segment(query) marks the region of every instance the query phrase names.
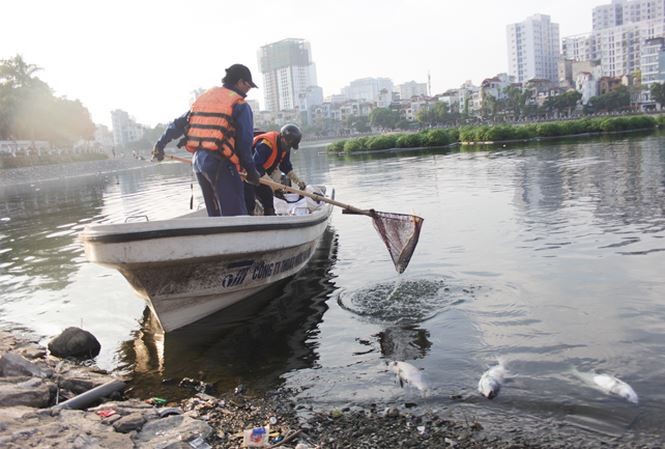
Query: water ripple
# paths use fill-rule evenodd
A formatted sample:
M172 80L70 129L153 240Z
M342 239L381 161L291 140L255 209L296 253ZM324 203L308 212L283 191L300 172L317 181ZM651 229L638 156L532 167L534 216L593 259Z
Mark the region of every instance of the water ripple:
M455 286L448 280L419 279L421 280L408 280L400 282L391 282L381 283L352 292L341 292L338 297L338 304L343 308L355 314L375 321L393 323L414 323L428 320L447 308L456 305L473 298L475 288Z

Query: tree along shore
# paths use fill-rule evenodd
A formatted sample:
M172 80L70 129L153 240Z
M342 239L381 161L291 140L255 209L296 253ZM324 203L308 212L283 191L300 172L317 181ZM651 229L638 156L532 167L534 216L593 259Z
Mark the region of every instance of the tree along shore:
M497 143L512 141L522 141L569 136L610 133L624 131L653 130L665 127L665 115L651 116L650 115L585 118L576 120L536 123L520 125L476 125L457 128L436 128L410 133L389 133L373 136L357 137L333 142L326 148L329 152L350 154L402 148L444 147L452 144Z

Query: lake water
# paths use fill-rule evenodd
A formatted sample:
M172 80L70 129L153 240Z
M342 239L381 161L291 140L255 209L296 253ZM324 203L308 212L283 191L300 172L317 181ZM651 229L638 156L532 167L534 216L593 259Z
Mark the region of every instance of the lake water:
M397 276L386 250L367 217L336 214L311 264L294 279L230 310L163 337L153 332L151 318L120 273L87 263L75 235L89 222L121 221L128 217L168 218L188 211L192 180L189 167L176 163L153 164L131 170L49 181L0 186L0 322L10 327L26 327L47 340L68 326L83 326L103 343L98 365L134 374L136 394L176 397L179 393L169 380L190 377L204 379L223 391L242 383L256 392L277 387L293 388L299 399L323 408L349 405L418 403L417 409L492 420L509 428L518 422L589 440L619 437L635 442L661 440L665 403L665 137L656 135L522 145L490 150L389 154L343 158L326 155L322 146L304 145L294 156L294 167L308 182L334 184L338 200L358 207L417 214L425 218L420 241L406 272ZM639 406L599 391L585 380L585 373L609 373L629 383L640 397ZM385 363L394 360L405 360L420 368L430 389L426 398L409 389L402 389ZM499 357L512 375L495 400L488 401L476 392L479 377ZM194 205L203 203L195 183Z

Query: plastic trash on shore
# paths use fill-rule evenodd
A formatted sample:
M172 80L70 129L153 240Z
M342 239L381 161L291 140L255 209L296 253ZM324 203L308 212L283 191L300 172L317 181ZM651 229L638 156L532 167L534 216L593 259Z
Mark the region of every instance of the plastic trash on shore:
M168 401L165 399L157 397L151 397L153 398L146 399L144 402L148 404L157 406L161 406L165 405Z
M197 449L212 449L212 448L202 437L198 437L193 440L189 441L188 443L192 448Z
M117 413L115 410L111 409L102 409L104 410L99 410L95 413L98 415L103 418L107 418L116 414Z
M265 426L257 427L249 429L243 430L243 447L267 447L269 444L270 424Z

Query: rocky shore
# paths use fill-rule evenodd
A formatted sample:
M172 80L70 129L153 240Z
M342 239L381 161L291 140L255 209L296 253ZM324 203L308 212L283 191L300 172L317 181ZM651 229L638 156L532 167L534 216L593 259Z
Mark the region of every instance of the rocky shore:
M220 394L209 394L204 383L191 379L180 379L180 386L192 393L187 399L171 402L158 398L131 398L121 389L105 397L99 397L82 409L74 409L67 406L94 388L126 380L99 369L89 360L79 361L57 358L27 333L0 331L0 447L9 449L38 448L139 448L143 449L240 448L252 443L248 438L253 430L259 441L255 447L314 448L491 448L497 449L595 447L660 447L631 444L622 439L583 442L572 435L565 437L549 435L550 429L542 429L539 437L522 432L517 419L514 429L492 432L488 423L470 419L452 419L432 411L411 413L419 408L414 404L388 406L348 407L323 411L313 409L311 405L295 402L291 393L285 391L273 392L260 397L246 396L242 386Z

